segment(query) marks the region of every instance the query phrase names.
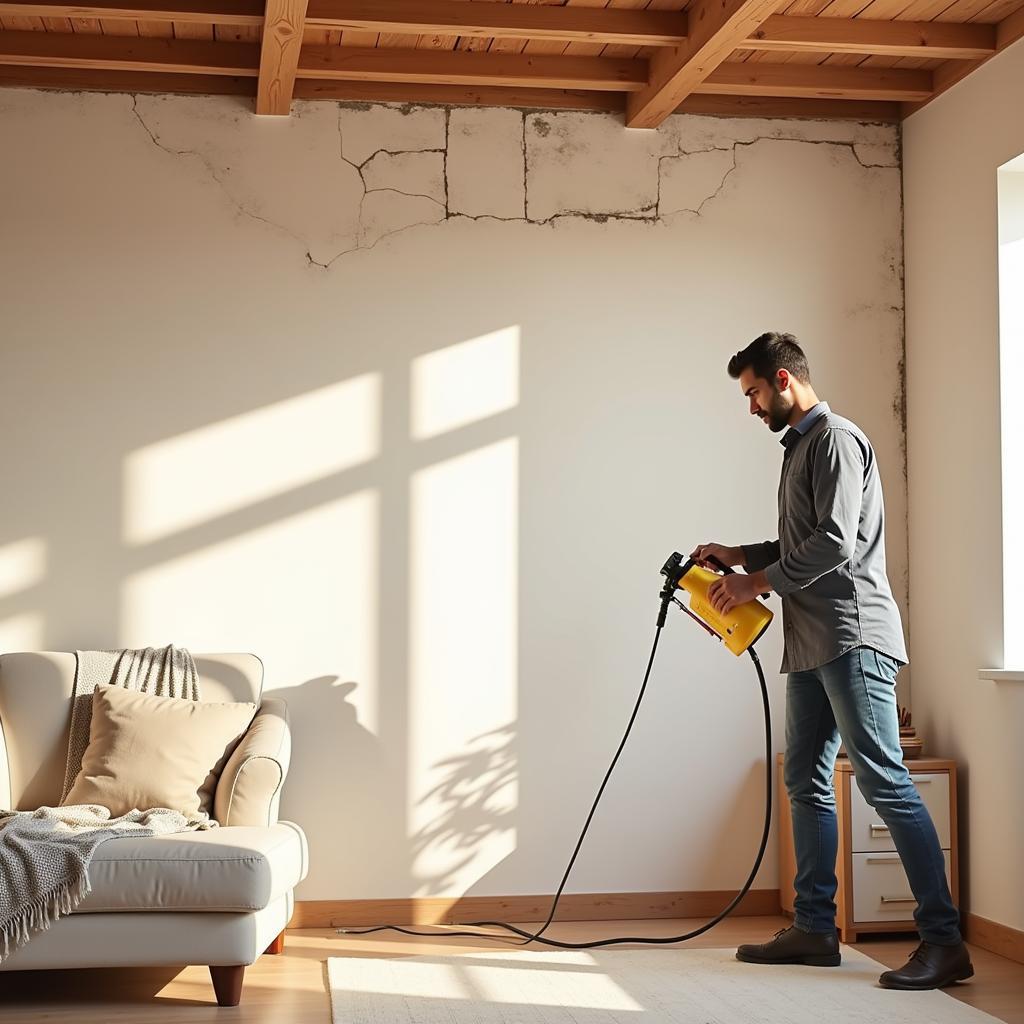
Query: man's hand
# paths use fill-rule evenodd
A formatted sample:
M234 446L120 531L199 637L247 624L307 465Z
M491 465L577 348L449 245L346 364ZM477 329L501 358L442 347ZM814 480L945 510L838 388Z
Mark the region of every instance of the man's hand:
M744 565L744 555L741 547L732 547L716 543L699 544L688 556L704 568L716 568L708 561L708 557L714 557L728 567Z
M745 603L770 590L763 571L751 574L735 574L723 576L711 584L708 590L708 597L716 611L725 615L738 605Z

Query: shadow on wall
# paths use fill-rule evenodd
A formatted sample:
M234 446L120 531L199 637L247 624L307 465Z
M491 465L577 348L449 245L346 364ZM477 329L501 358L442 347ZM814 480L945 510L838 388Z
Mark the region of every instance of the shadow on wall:
M295 686L275 689L274 694L286 700L293 723L292 780L299 779L310 788L308 807L320 806L321 813L305 813L301 820L311 849L317 851L323 873L338 873L341 887L351 883L342 873L359 864L376 863L382 873L391 877L407 877L411 866L404 811L405 789L401 760L391 758L379 739L359 723L356 709L349 699L358 686L355 682L339 682L336 676L323 676Z
M461 871L472 865L480 850L497 837L514 836L516 817L513 797L518 777L515 727L511 724L472 738L468 751L443 759L434 770L443 776L421 801L436 807L429 823L417 831L412 840L413 857L442 861L439 869L417 871L423 896L449 893L462 881Z

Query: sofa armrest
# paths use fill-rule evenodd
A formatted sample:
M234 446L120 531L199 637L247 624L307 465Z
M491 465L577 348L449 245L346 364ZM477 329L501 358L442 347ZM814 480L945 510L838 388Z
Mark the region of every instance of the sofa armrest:
M0 721L0 810L12 809L9 763L3 726Z
M291 740L286 703L281 699L265 698L246 733L230 757L218 781L214 802L214 817L223 826L265 826L277 822L280 795L290 762Z

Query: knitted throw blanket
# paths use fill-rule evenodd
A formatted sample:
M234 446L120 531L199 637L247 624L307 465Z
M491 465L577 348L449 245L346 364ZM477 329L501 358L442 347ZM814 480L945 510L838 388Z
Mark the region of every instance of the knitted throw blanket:
M136 809L112 819L107 808L96 805L41 807L35 811L0 811L0 963L63 915L71 913L91 890L88 875L88 866L97 848L105 841L122 836L154 836L214 827L218 824L203 814L187 816L167 808ZM88 745L93 693L96 685L119 685L158 695L200 699L195 666L189 651L170 647L157 650L78 652L66 775L62 797L67 794L81 768L82 757Z

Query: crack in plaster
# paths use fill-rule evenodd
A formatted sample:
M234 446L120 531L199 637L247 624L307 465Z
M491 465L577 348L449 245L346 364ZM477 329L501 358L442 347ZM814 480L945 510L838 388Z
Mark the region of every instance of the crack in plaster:
M526 123L527 115L526 111L522 111L522 135L521 139L523 166L523 220L528 219L528 166L527 143L527 127Z
M199 160L213 180L220 188L237 213L262 223L283 233L287 236L304 245L306 241L284 225L256 213L237 200L210 160L197 150L185 149L175 149L161 142L158 133L151 129L139 111L137 94L131 94L132 114L155 146L167 154L174 156L192 156Z
M725 145L713 145L692 149L679 145L677 151L657 157L656 196L654 203L632 210L587 211L583 210L563 210L543 218L530 216L530 186L531 172L527 134L527 117L537 115L537 110L522 109L523 215L514 217L453 212L451 208L448 166L451 108L444 108L444 146L419 149L400 149L378 148L358 164L344 156L343 112L347 109L372 109L373 104L338 104L337 128L340 160L358 173L362 189L356 221L355 243L323 262L313 256L307 241L284 225L258 214L237 200L210 160L197 150L178 150L164 144L138 111L137 95L132 94L132 113L153 144L169 155L196 157L224 193L236 212L280 231L303 245L308 264L327 270L341 258L354 252L371 250L383 240L406 231L458 219L549 226L560 220L582 220L600 224L616 221L647 224L664 223L662 217L673 214L690 213L699 217L708 203L720 196L732 174L738 169L738 149L770 141L831 146L847 150L863 169L898 169L898 164L865 161L856 148L862 143L767 134ZM731 153L732 160L716 187L695 206L662 211L662 189L665 163L711 152ZM442 158L444 202L424 193L408 192L392 187L368 187L364 171L379 155L399 156L411 153L439 153ZM429 201L441 209L443 216L436 220L420 220L383 232L371 244L365 244L364 205L368 194L386 192ZM538 122L537 133L544 138L551 129L547 122ZM421 107L416 104L407 104L401 109L406 115Z
M696 208L682 207L667 213L691 213L699 217L705 206L720 195L728 179L738 167L737 150L741 147L750 147L762 142L787 142L804 144L832 146L847 149L860 166L865 169L898 169L898 164L869 163L863 160L857 150L858 143L833 140L819 140L773 135L763 135L744 141L735 141L726 147L713 145L698 149L686 149L680 146L675 154L662 155L658 160L656 213L654 219L660 219L663 215L661 208L661 191L663 171L663 163L668 160L679 160L691 156L714 152L726 152L732 155L732 164L725 172L714 191L703 198Z
M339 140L339 156L342 162L354 169L359 177L363 192L359 202L356 231L356 244L339 252L325 262L315 259L308 247L306 253L307 264L327 270L338 260L353 252L371 250L384 239L416 227L432 225L440 221L418 221L383 233L370 245L363 244L364 232L363 213L366 196L376 192L390 192L414 198L425 199L444 209L444 220L449 219L449 198L447 168L449 111L445 109L445 145L441 148L405 149L391 150L383 147L379 148L358 164L344 156L344 130L342 125L343 113L347 108L339 103L336 123ZM420 193L411 193L390 187L368 188L363 170L379 155L399 156L409 153L441 153L443 166L444 200L443 204L433 197ZM414 108L408 104L401 112L408 115Z

